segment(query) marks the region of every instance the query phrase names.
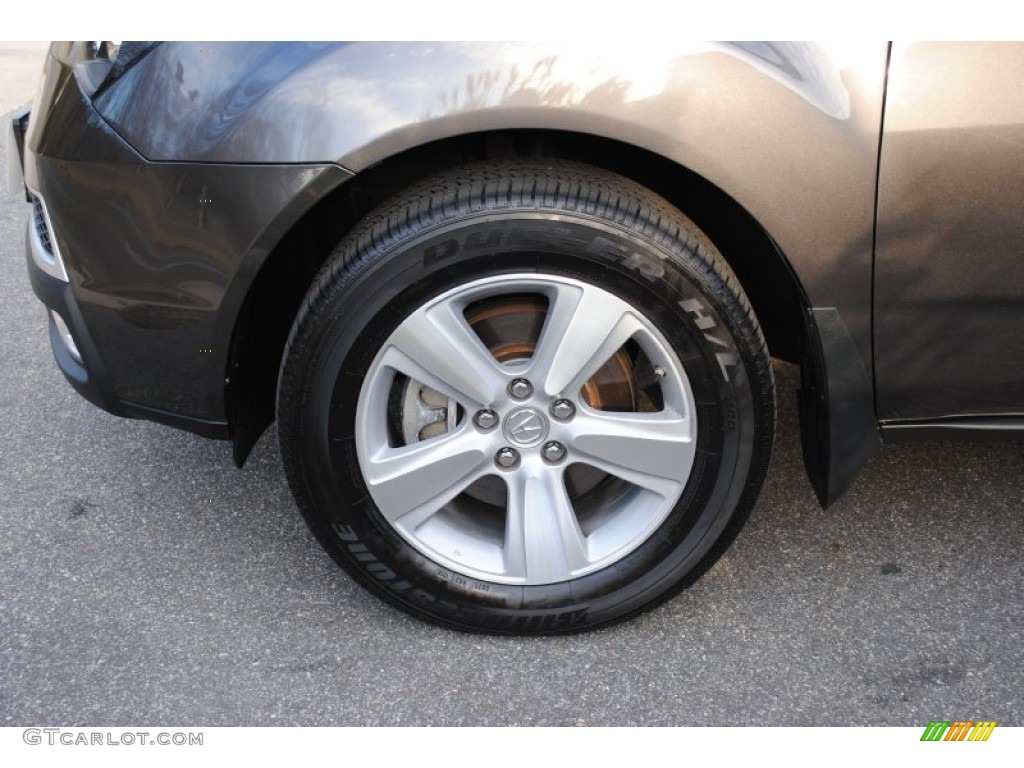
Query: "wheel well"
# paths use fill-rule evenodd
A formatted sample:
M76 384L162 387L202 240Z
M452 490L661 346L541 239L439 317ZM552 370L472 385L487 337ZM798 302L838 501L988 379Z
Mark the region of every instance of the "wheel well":
M646 150L611 140L578 133L524 130L473 134L434 142L407 151L368 168L324 197L297 223L268 256L247 295L236 323L229 362L226 406L233 439L236 464L241 465L252 446L274 418L277 379L282 353L293 321L311 282L334 247L351 227L384 200L422 178L457 164L486 159L552 157L583 162L616 172L656 192L685 213L716 244L742 284L763 329L771 355L790 361L799 361L803 335L802 308L806 303L801 287L775 243L746 210L716 186L683 167Z

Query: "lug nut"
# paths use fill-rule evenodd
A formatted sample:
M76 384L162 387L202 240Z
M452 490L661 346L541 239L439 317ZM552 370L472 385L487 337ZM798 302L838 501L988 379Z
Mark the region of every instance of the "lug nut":
M519 378L514 380L509 384L508 389L509 394L514 398L521 400L528 398L534 390L531 384L527 379Z
M571 419L574 415L575 411L575 406L569 400L563 399L559 399L554 402L551 407L551 413L554 418L564 421Z
M560 443L556 441L550 441L544 445L541 452L544 459L550 463L557 463L563 460L566 455L566 448Z
M477 412L474 417L475 424L480 428L485 430L489 430L495 427L498 422L498 416L493 410L485 409Z
M518 464L520 458L518 453L515 449L508 447L503 447L496 452L495 459L495 463L500 467L506 469L512 468Z

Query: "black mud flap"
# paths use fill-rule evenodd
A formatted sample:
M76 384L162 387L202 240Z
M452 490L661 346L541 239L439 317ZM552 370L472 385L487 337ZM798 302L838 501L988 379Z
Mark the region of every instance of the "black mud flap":
M865 460L880 442L874 411L874 403L871 377L841 316L836 308L813 308L807 311L806 325L807 341L801 367L801 388L799 392L801 435L805 466L819 502L825 509L843 494L854 480Z

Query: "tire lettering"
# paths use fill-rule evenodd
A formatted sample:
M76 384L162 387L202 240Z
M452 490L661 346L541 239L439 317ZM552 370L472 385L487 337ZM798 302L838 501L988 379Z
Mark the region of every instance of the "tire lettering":
M687 299L678 302L678 306L693 317L694 322L698 329L706 331L717 326L714 318L707 314L707 309L699 299ZM739 361L738 355L731 351L726 352L716 352L715 356L725 381L730 382L728 368L738 365ZM728 348L732 346L729 342L709 333L703 333L705 340L718 346Z
M444 241L438 244L427 247L424 252L423 260L425 265L429 266L450 258L457 254L460 249L460 244L455 238Z
M726 399L725 404L726 426L729 431L735 431L737 426L737 417L738 419L736 404L732 399Z
M553 231L546 227L520 227L509 231L499 228L482 231L473 231L465 235L463 240L456 236L428 246L424 249L422 258L424 266L431 266L454 257L464 249L475 251L491 251L502 245L539 246L549 242L565 242L583 246L587 253L606 257L614 260L652 282L664 277L665 271L660 259L642 251L631 250L626 246L599 235L588 240L572 237L570 228L560 227ZM715 321L708 319L713 326Z
M409 593L409 597L422 605L431 605L436 602L436 598L432 595L420 589L415 589Z
M677 303L681 308L694 316L694 321L697 327L702 330L708 329L716 326L714 319L705 314L705 309L701 302L696 299L688 299Z
M530 245L537 246L543 244L548 238L545 237L547 230L543 228L531 227L515 228L510 234L509 243L519 245Z
M347 546L349 550L360 562L367 563L377 562L377 558L371 553L365 545L361 544L351 544Z
M345 542L345 548L361 563L365 563L365 571L381 582L394 582L387 585L389 589L397 593L406 593L411 600L425 606L442 605L454 611L458 610L458 606L448 601L438 601L437 597L421 589L414 589L411 583L403 579L392 581L398 578L397 574L374 555L365 544L359 541L358 536L351 527L335 524L332 529L341 541ZM490 585L476 581L471 581L460 575L438 568L435 575L449 586L454 586L469 594L475 593L486 594L491 591Z
M644 277L650 281L662 278L665 273L662 265L645 254L634 251L626 258L624 263L628 267L638 272Z
M486 232L473 231L466 237L465 246L470 249L479 250L490 249L495 247L502 243L504 232L500 229L493 229Z
M603 236L597 236L587 245L586 250L589 254L610 256L621 259L625 256L625 248L612 242Z
M390 569L382 563L376 561L368 564L366 570L377 578L382 581L388 581L395 578L396 574Z
M570 228L566 227L557 227L554 231L555 237L560 241L573 244L579 246L586 246L589 241L585 238L574 237Z
M333 527L336 534L341 541L358 541L358 537L350 526L343 526L335 524Z
M636 251L629 252L625 246L613 242L602 236L597 236L585 247L588 253L600 255L615 259L628 268L637 272L649 281L653 281L664 276L664 269L662 265L647 254Z
M366 545L360 542L357 535L351 527L334 524L333 528L335 533L341 541L346 542L346 548L359 562L368 564L365 567L366 571L382 582L390 581L396 578L397 574L377 558ZM404 591L412 587L408 581L402 580L389 586L396 591Z
M739 359L736 354L729 352L716 353L716 358L725 381L729 383L730 379L727 369L727 366L731 367L735 366L739 363Z

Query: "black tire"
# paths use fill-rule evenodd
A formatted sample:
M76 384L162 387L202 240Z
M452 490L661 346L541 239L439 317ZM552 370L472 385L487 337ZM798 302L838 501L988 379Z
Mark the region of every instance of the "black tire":
M621 620L664 601L702 574L729 545L753 507L768 468L774 429L774 382L763 335L737 280L715 248L690 220L655 194L617 175L573 162L523 162L464 166L425 180L376 210L342 240L315 280L291 330L279 381L278 417L280 446L292 491L312 531L335 560L367 589L413 615L457 629L501 633L559 633L583 630ZM505 398L494 408L501 427L489 433L472 421L474 411L453 395L425 417L407 403L446 395L384 365L382 353L425 305L460 307L483 290L496 292L494 311L476 313L494 323L523 328L532 311L548 324L561 290L631 307L643 331L611 360L613 384L595 384L596 373L575 393L580 412L601 420L611 411L666 411L668 399L692 396L693 447L688 449L689 470L667 480L653 491L593 468L566 437L574 481L564 467L540 498L577 516L573 530L558 529L562 550L536 532L543 505L513 502L532 480L511 480L520 470L487 465L499 479L481 480L450 502L429 501L443 507L428 520L440 545L471 564L437 555L422 523L399 526L405 505L419 500L400 497L399 511L383 509L373 498L390 492L390 477L371 493L362 470L378 460L372 451L408 454L426 445L419 423L447 419L437 440L480 440L480 456L501 441L520 440ZM553 408L542 390L513 416L557 438L567 430L544 408ZM680 365L685 385L650 378L667 375L653 360L663 353ZM445 477L450 464L440 462L400 478L404 484ZM586 550L554 566L545 553L571 550L575 533L585 537ZM466 308L461 317L495 357L509 345L488 342ZM584 529L583 508L589 525L611 543L605 560ZM539 467L532 446L515 443L524 466ZM519 352L499 368L531 366L534 353ZM504 546L500 570L490 579L486 556ZM467 556L454 545L490 525ZM504 489L506 509L485 495L497 486ZM634 542L632 527L657 526ZM526 294L501 294L502 281ZM616 514L631 522L604 529ZM387 388L387 415L367 403L382 403ZM656 456L652 443L637 443L648 456ZM552 350L565 346L550 332ZM541 295L550 283L555 299ZM595 444L580 440L584 454ZM549 337L538 336L534 351Z

